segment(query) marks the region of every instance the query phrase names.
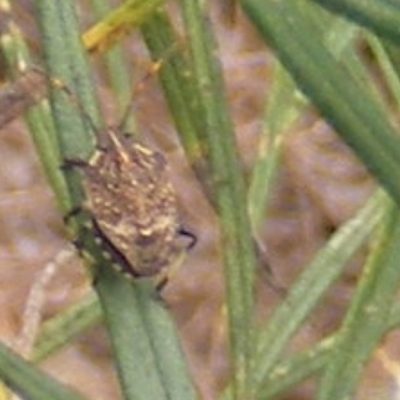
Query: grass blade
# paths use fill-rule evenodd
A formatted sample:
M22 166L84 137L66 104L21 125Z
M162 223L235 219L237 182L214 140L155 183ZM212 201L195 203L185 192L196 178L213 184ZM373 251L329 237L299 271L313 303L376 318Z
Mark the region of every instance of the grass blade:
M260 330L258 344L258 356L255 362L257 373L257 385L261 385L266 380L269 373L279 359L280 355L287 345L294 334L300 327L309 314L317 305L319 300L325 292L337 278L351 257L361 246L376 227L382 216L382 206L388 198L381 192L374 195L359 213L339 229L321 251L317 254L304 272L300 275L295 284L291 287L287 297L272 315L264 328Z
M400 205L400 184L397 178L400 172L400 140L390 122L388 114L384 111L381 103L354 77L353 73L336 60L325 45L321 36L322 28L317 21L321 10L306 1L300 0L290 2L267 2L256 0L242 0L243 7L265 38L276 51L282 62L306 95L310 98L325 118L334 126L338 133L353 149L363 162Z
M400 9L399 5L392 1L372 0L363 1L353 0L312 0L315 2L325 7L331 11L335 12L352 21L360 24L374 31L377 35L386 37L395 43L398 43L400 39L400 31L399 27L400 21Z
M66 386L62 385L54 379L37 368L29 364L6 347L0 343L0 374L1 378L7 385L24 398L32 400L50 400L54 399L61 400L84 400L84 397Z
M338 339L333 356L326 368L322 377L317 397L318 400L331 400L351 397L355 390L361 374L371 354L386 333L386 326L390 310L390 306L395 300L400 280L400 270L397 263L400 258L400 249L398 245L400 238L400 222L398 209L392 204L385 216L385 224L384 231L373 252L364 270L348 312L338 333Z
M186 369L186 366L173 325L161 302L155 299L154 284L147 285L143 282L133 284L110 266L110 261L96 242L93 235L85 234L83 245L96 269L96 288L113 345L122 389L126 399L167 399L173 396L177 399L195 399L196 395ZM37 2L40 11L41 21L47 59L51 76L64 81L79 101L78 106L54 87L52 98L61 152L66 158L85 160L93 153L97 131L93 126L101 127L96 98L93 95L90 70L81 44L77 22L73 6L74 2L66 1L56 4L52 1L42 0ZM80 204L82 196L80 190L80 175L66 171L66 177L70 187L73 204ZM163 336L156 332L161 323L163 330Z

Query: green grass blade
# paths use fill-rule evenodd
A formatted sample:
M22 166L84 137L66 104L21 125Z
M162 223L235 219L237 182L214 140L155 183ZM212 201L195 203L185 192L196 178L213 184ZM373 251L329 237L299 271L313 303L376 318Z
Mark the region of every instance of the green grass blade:
M348 312L338 334L338 341L333 355L323 374L317 397L318 400L331 400L349 398L353 395L362 372L373 351L379 344L386 332L386 326L391 305L395 300L400 280L400 270L397 263L400 258L400 221L398 209L393 204L386 213L384 232L381 237L365 268Z
M157 367L168 399L185 400L194 400L198 398L184 358L182 355L182 350L177 332L174 324L168 312L166 305L162 303L162 300L154 301L154 298L147 302L148 292L145 287L141 291L138 299L143 310L143 316L147 329L147 333L157 360ZM156 297L160 295L156 293Z
M269 96L265 118L264 131L260 139L258 157L254 165L249 190L249 211L252 222L253 231L257 234L259 224L264 221L269 192L274 180L275 170L278 166L280 149L284 136L284 130L304 112L307 102L301 94L293 81L284 69L280 67L275 74ZM363 86L371 90L372 95L379 97L379 93L371 83L369 75L361 58L353 51L360 29L342 19L332 18L327 14L318 22L323 28L320 33L323 38L326 47L330 50L337 61L348 66Z
M181 44L170 20L165 13L160 10L142 28L142 33L154 61L164 60L163 64L158 75L163 89L166 100L177 130L188 161L199 181L203 186L204 191L210 202L214 204L213 191L209 179L209 168L206 161L203 146L205 127L202 113L199 107L198 97L193 82L190 61L185 55L185 48Z
M93 86L90 69L86 55L82 50L82 45L79 34L77 17L74 13L73 4L67 1L63 7L51 1L39 0L37 4L41 25L41 32L45 50L46 64L50 78L58 80L72 93L72 97L68 97L65 93L54 85L50 85L50 91L55 117L55 121L59 137L62 156L66 158L87 159L93 151L95 134L88 118L98 127L101 128L99 109Z
M42 325L31 356L32 361L39 362L55 352L56 351L72 342L76 337L84 331L92 327L102 319L102 312L96 295L92 292L83 300L78 303L71 306L64 312L43 323Z
M110 85L117 101L118 105L117 109L125 112L132 98L132 84L133 74L131 73L131 69L125 59L122 45L117 44L106 50L103 62L110 81ZM112 9L110 0L91 0L92 8L95 15L98 19L106 18ZM135 123L133 113L129 113L128 118L125 122L123 129L129 132L136 132Z
M117 360L117 367L123 392L126 398L138 400L157 399L163 400L168 398L164 390L157 366L157 363L143 317L143 309L138 299L140 291L133 290L131 285L125 278L104 267L100 272L99 280L96 285L99 297L110 334L110 338ZM147 301L154 301L155 292L150 289L146 292Z
M334 334L324 339L316 345L309 349L288 358L282 361L273 369L269 375L263 382L262 386L259 391L259 397L265 399L274 398L287 392L317 373L330 361L338 340L338 335ZM391 308L389 318L385 328L387 333L396 328L400 325L400 304L396 303Z
M235 142L235 137L228 111L225 95L225 91L217 58L218 52L207 16L197 1L183 0L182 5L190 50L193 61L193 76L204 121L204 146L211 174L210 181L212 185L216 208L220 220L221 242L221 250L224 262L225 272L230 348L231 352L234 394L237 399L251 399L252 384L250 360L253 352L253 333L252 329L254 304L254 285L255 263L254 245L247 213L245 186Z
M267 2L256 0L242 0L242 5L265 39L275 50L281 61L303 91L313 102L325 118L332 124L343 139L349 144L364 163L396 201L400 205L400 182L397 178L400 173L400 141L389 120L389 116L383 109L382 105L360 81L354 77L353 73L336 60L326 46L321 36L321 27L315 20L321 10L304 0L296 0L289 2Z
M395 43L398 43L400 39L400 5L392 1L380 0L367 0L363 1L355 0L311 0L338 14L362 25L369 29L373 30L377 35L386 37Z
M48 375L31 365L0 343L0 377L6 384L23 398L33 400L84 400L85 398L73 390L59 383Z
M143 288L141 284L133 284L111 268L110 263L96 243L93 236L85 234L83 245L96 267L96 288L112 342L123 393L126 399L195 399L196 395L186 369L186 366L170 316L165 312L161 303L155 300L154 284ZM53 92L53 98L57 130L60 137L60 146L64 157L75 159L85 159L93 152L94 140L93 124L100 127L96 100L93 96L90 73L81 44L72 2L65 1L56 5L52 1L40 0L41 20L47 58L52 76L65 82L79 101L79 106L66 97L64 93ZM70 172L66 171L75 205L79 198L79 182ZM163 329L162 336L156 331L161 325ZM88 115L92 122L88 124Z
M297 89L290 77L278 62L275 67L274 78L268 101L267 109L263 126L263 132L259 142L258 153L257 159L253 167L248 193L248 201L249 215L251 222L254 236L257 237L261 225L265 220L265 215L270 193L275 181L276 174L279 164L282 146L285 134L287 129L296 119L304 108L304 104L299 99L299 94Z
M26 113L25 118L38 155L49 182L55 193L62 209L68 208L68 193L65 181L61 172L55 165L58 165L59 158L57 142L55 138L53 122L49 114L48 105L47 101L41 101L40 104L33 105ZM28 47L18 26L15 25L10 14L9 18L8 31L1 35L1 44L11 80L17 79L24 75L32 73L32 63ZM10 12L11 6L6 0L0 5L1 12L5 14ZM38 91L46 91L43 87ZM35 72L38 76L41 72Z
M83 39L86 49L90 52L100 51L109 47L135 27L139 27L143 23L150 18L153 13L166 1L164 0L127 0L118 7L113 10L109 15L84 34Z
M260 329L258 341L258 355L255 361L257 373L257 385L262 385L271 370L278 361L280 356L294 334L316 306L324 293L338 277L348 261L366 240L375 228L382 217L383 207L387 198L382 192L378 192L368 202L351 220L338 229L327 244L319 252L290 289L286 298L278 307L268 321L264 328Z
M100 121L98 107L91 80L90 71L85 54L81 50L81 44L78 32L78 23L73 9L73 5L68 1L61 6L51 1L41 0L36 3L44 47L47 71L50 79L57 80L67 87L73 97L67 95L64 91L50 84L50 96L58 142L60 159L58 165L54 165L54 169L60 169L64 159L76 159L85 160L91 155L94 149L94 134L91 122L97 126L101 126ZM72 209L80 205L83 197L80 185L80 178L76 171L69 169L64 172L69 188L69 199L63 199L62 204L70 204L63 212L67 213Z

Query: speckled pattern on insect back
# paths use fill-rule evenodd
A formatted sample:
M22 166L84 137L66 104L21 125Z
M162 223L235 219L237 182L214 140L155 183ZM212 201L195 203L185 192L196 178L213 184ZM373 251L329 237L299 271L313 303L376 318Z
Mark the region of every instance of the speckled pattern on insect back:
M168 179L166 160L162 154L140 144L131 137L120 134L118 129L109 128L100 138L100 142L98 148L87 164L82 165L85 178L84 184L87 199L85 207L91 214L101 232L114 247L119 252L125 257L133 271L128 271L134 276L150 276L156 274L169 265L174 256L183 248L178 239L179 233L179 225L176 200L174 190Z

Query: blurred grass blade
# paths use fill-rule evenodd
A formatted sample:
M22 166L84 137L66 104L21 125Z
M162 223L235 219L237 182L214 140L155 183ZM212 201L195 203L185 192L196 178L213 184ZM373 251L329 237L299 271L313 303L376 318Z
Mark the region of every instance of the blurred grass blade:
M86 298L78 303L71 306L64 312L43 323L36 341L31 358L32 361L38 362L44 359L56 351L72 342L78 335L101 321L102 314L96 293L91 292Z
M31 400L83 400L85 398L70 388L59 383L55 380L35 367L29 364L2 344L0 342L0 378L11 388L22 397Z
M265 328L260 329L258 339L258 353L255 363L257 373L256 386L262 385L271 370L278 361L280 356L292 337L311 312L317 305L322 296L337 278L350 259L366 240L376 227L382 216L388 196L381 192L377 192L368 202L354 217L337 230L328 243L319 252L290 289L286 299L281 303L266 324Z
M397 105L398 110L400 107L400 88L399 69L398 60L393 60L392 56L393 54L391 50L395 48L391 45L388 45L386 42L382 41L374 35L370 34L367 38L372 51L375 55L378 62L384 74L386 81L386 85L388 89L392 95ZM394 50L398 55L398 48Z
M400 74L400 54L399 47L396 45L384 40L381 40L380 43L384 49L386 54L389 59L391 64L391 68L393 71L397 76L397 80L399 80ZM390 79L388 79L388 83L390 87Z
M300 102L298 90L290 77L280 64L276 62L274 73L273 83L270 91L265 119L263 126L263 132L259 142L257 159L253 168L248 191L248 208L254 237L258 236L259 229L261 225L265 220L265 212L271 190L275 181L276 171L279 165L280 155L286 129L293 123L300 114L304 107L304 103Z
M264 221L269 192L274 180L275 171L279 158L280 148L284 139L284 130L300 116L308 103L283 67L279 67L275 73L269 96L264 126L264 132L260 139L258 157L254 166L249 189L249 210L254 233L257 237L258 226ZM333 18L329 15L324 15L320 22L324 27L322 34L325 45L332 53L336 60L349 68L364 87L368 88L374 96L381 96L371 82L363 61L354 50L358 33L360 29L344 20L337 18Z
M318 22L318 16L322 11L307 0L294 0L290 2L268 2L257 0L242 0L243 7L258 28L265 39L275 50L282 63L292 75L305 94L310 98L321 113L334 127L340 136L349 144L364 163L396 201L400 205L400 182L397 178L400 173L400 141L389 120L389 116L383 109L382 105L349 70L339 63L327 48L322 38L323 27Z
M400 257L400 217L398 209L392 204L385 216L385 224L384 231L379 240L375 245L375 249L367 263L357 289L339 333L338 341L333 355L322 376L317 397L318 400L331 400L351 398L355 391L362 372L373 351L377 348L385 333L391 304L395 301L395 297L399 287L400 277L399 261Z
M332 355L332 349L335 347L336 336L326 338L309 350L296 354L281 361L272 369L270 374L266 377L258 391L259 399L272 399L279 395L284 395L292 389L320 371L329 360Z
M259 397L263 399L275 398L274 396L281 396L320 371L326 364L330 362L333 353L337 345L338 339L338 334L334 334L325 338L316 345L300 353L298 353L283 360L273 369L262 385L259 391ZM397 328L400 324L400 304L396 303L391 306L389 318L385 326L386 334L392 330Z
M2 129L8 124L26 112L36 104L40 103L45 97L47 93L47 80L44 75L33 69L22 71L13 70L12 61L7 61L9 69L11 70L9 75L11 79L5 84L0 86L0 108L2 111L0 115L0 129ZM7 54L7 47L4 43L14 39L9 37L4 41L2 41L2 48L3 54ZM5 39L3 34L2 38Z
M383 36L398 44L400 40L400 4L394 1L380 0L366 0L362 1L358 0L311 0L325 7L331 11L335 12L352 21L360 24L373 31L379 36Z
M212 185L216 208L220 220L221 248L225 269L226 301L229 329L229 336L232 365L234 395L236 399L251 399L252 384L251 359L254 344L253 335L254 292L255 256L255 248L252 237L247 211L245 185L235 141L235 137L228 109L218 56L218 52L211 28L204 8L202 9L198 1L182 0L184 19L193 65L193 78L197 92L200 108L203 113L204 137L203 145L211 173L210 180Z
M22 89L32 92L28 94L21 90L19 98L25 103L24 107L30 106L43 95L47 94L47 85L43 85L47 78L37 71L30 69L31 61L28 49L21 32L18 26L14 23L11 15L9 15L8 22L1 37L1 44L9 72L8 74L12 81L11 85L22 85L18 82L24 81ZM57 199L62 209L68 208L68 193L65 181L61 172L57 167L59 164L59 151L54 133L53 120L50 118L47 101L30 108L26 116L28 127L38 155L46 175L52 188L57 195ZM4 0L0 3L0 10L5 15L10 12L11 6L8 1ZM35 77L34 81L39 85L32 87L32 82L29 78L33 73ZM11 91L15 101L15 97L18 93L18 87L14 87ZM5 103L3 107L10 111L13 107L9 104ZM27 103L26 97L32 97Z
M106 49L103 62L110 81L110 85L118 104L117 109L120 110L126 110L132 99L132 89L133 75L131 66L126 62L124 50L121 44L118 43L110 48ZM110 13L112 5L110 0L91 0L92 7L95 17L99 20L106 17ZM123 129L128 132L135 132L136 130L133 112L129 114L127 120L126 119Z
M127 0L113 11L105 18L84 34L83 39L86 48L89 52L102 51L109 47L124 36L130 31L148 19L151 15L165 0Z

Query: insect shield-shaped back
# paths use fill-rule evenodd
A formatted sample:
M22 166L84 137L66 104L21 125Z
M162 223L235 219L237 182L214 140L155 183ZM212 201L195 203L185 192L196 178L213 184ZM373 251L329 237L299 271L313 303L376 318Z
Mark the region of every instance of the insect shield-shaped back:
M171 261L182 249L182 244L178 244L179 226L176 200L174 191L167 177L167 162L161 153L154 151L121 134L117 129L109 128L100 139L99 147L87 164L80 165L86 178L84 183L87 200L85 207L91 214L97 228L109 246L113 247L114 253L118 253L129 263L131 270L127 272L134 276L150 276L156 274L169 265Z

